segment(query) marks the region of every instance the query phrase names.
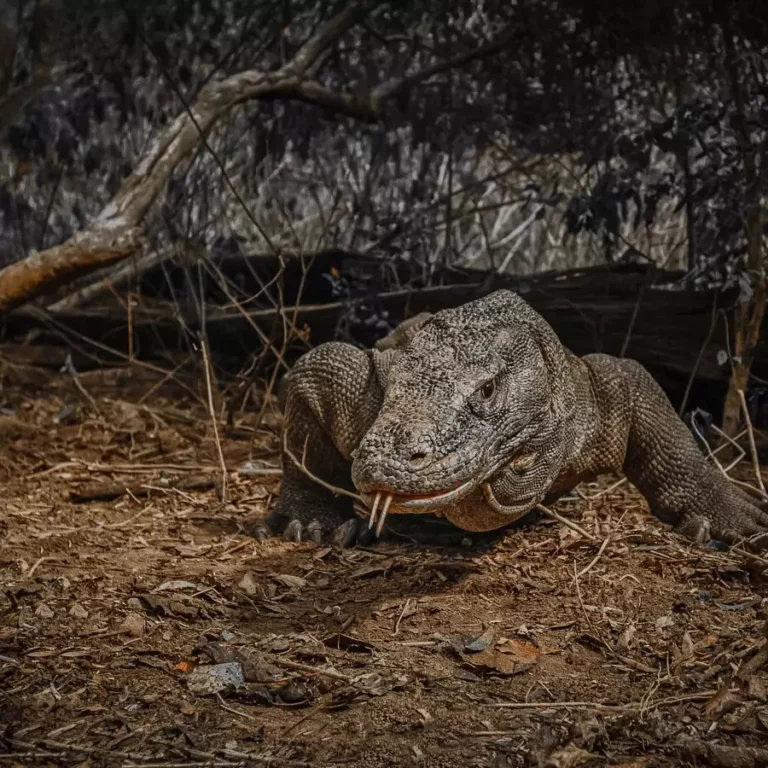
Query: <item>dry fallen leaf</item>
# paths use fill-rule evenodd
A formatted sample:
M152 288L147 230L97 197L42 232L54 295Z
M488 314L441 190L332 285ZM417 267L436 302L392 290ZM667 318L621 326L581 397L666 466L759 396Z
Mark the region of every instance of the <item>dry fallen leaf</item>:
M705 711L708 717L712 720L717 720L729 712L733 711L741 702L741 697L738 689L726 684L705 703Z
M510 657L518 664L529 664L536 663L542 651L529 642L513 639L505 639L497 645L495 650Z

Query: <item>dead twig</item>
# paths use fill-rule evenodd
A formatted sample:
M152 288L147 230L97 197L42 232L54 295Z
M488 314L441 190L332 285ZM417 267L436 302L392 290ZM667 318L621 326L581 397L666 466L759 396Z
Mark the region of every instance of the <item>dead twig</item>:
M219 435L217 419L213 400L212 379L211 367L207 347L207 341L202 338L200 340L205 377L207 396L207 403L213 428L215 442L221 470L221 490L220 497L222 502L226 502L227 498L227 468Z
M546 515L546 516L559 522L577 533L588 540L592 541L596 541L596 538L590 534L584 529L578 525L545 506L541 504L537 504L534 508Z
M305 461L307 444L305 443L302 461L299 461L287 446L287 436L284 431L282 441L282 446L284 452L296 467L310 479L336 495L341 495L346 496L361 503L365 503L359 495L328 483L315 475L306 467Z
M599 560L601 558L611 539L609 534L604 540L598 552L591 562L574 577L574 581L583 576L591 570Z
M69 499L74 503L83 503L95 501L110 501L128 494L136 498L147 497L154 490L178 490L195 491L208 490L215 487L216 481L214 477L193 477L184 479L178 482L171 483L166 487L151 486L146 484L129 485L125 483L96 484L80 490L73 490L69 492Z
M644 702L633 702L622 705L605 704L597 702L579 701L531 702L499 702L490 704L491 707L501 709L581 709L620 713L629 713L638 712L642 709L646 711L689 701L704 701L717 692L715 689L695 693L661 699L649 705L644 707Z
M735 479L730 476L717 458L699 429L696 424L695 419L691 419L691 426L694 431L701 441L706 446L708 453L708 457L712 459L723 476L730 482L747 489L753 493L762 496L763 500L768 500L768 495L764 490L762 491L748 483ZM733 439L723 434L724 438L733 443Z
M588 626L591 628L592 626L591 621L584 605L581 593L579 582L579 575L576 571L575 561L574 563L574 575L573 582L576 587L578 601L583 613Z
M590 495L582 494L582 498L586 501L592 501L597 499L605 495L618 488L629 480L625 477L622 477L617 481L612 484L606 488L601 490L594 494Z
M285 668L321 676L351 684L353 683L353 678L347 675L331 670L322 669L306 664L285 659L281 657L277 657L270 660L274 663Z
M39 567L41 565L45 562L55 559L55 558L48 556L41 557L35 562L27 573L25 578L31 579L32 577Z
M229 706L226 704L220 693L217 692L216 695L220 705L222 709L230 713L247 720L253 721L257 721L258 718Z

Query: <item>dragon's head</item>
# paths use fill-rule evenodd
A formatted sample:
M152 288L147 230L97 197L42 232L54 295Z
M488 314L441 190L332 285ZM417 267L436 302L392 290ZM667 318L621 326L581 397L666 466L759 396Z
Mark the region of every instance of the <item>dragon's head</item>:
M353 455L352 478L368 505L396 513L437 512L482 488L487 502L500 514L499 526L525 513L543 498L560 469L557 433L564 416L565 352L551 328L518 295L502 290L454 309L440 311L424 324L388 370L383 406L376 420ZM502 489L505 505L497 500Z

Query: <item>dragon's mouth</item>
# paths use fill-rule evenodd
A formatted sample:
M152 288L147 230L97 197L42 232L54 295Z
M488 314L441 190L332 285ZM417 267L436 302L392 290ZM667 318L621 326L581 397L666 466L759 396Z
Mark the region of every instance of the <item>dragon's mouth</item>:
M431 512L439 516L440 508L453 504L474 490L479 486L483 487L486 499L490 492L489 479L472 478L451 489L438 491L426 494L404 494L394 492L388 489L372 490L362 494L363 502L370 508L369 529L375 528L377 539L380 535L388 513L415 514ZM520 453L509 462L509 466L523 471L530 468L537 458L537 453Z
M477 484L473 478L453 488L426 494L402 494L383 490L370 492L363 494L363 501L370 507L369 528L376 527L376 536L380 535L388 512L405 514L422 513L428 512L455 502L474 489Z

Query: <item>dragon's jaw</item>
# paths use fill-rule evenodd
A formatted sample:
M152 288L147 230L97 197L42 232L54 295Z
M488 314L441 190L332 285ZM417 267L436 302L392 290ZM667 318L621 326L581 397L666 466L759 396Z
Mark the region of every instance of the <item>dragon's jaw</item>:
M370 528L376 526L377 536L381 531L388 513L399 514L433 514L443 517L443 510L453 506L480 488L488 504L496 513L504 516L505 522L512 522L521 517L534 507L538 499L536 494L521 498L512 506L503 506L496 499L493 489L494 471L490 476L471 478L452 488L424 494L398 492L388 488L372 489L361 494L363 501L370 510ZM504 468L516 471L524 471L534 466L538 453L524 452L518 454L510 461L505 462Z

